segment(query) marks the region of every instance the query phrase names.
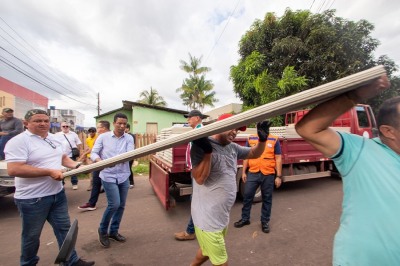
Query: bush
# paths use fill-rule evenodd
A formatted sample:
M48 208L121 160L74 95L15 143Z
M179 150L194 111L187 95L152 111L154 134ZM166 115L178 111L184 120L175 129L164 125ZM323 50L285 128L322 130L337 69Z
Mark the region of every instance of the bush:
M141 161L143 162L138 162L140 163L132 168L133 169L133 173L136 174L149 174L149 162Z

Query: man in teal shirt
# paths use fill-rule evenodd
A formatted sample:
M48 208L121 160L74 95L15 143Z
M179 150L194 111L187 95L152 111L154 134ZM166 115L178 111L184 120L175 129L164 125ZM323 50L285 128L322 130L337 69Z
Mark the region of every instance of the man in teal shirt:
M369 84L336 97L333 99L321 104L312 110L296 125L296 129L299 134L325 155L332 158L342 176L344 197L342 214L338 231L335 236L333 255L333 265L400 265L400 213L398 209L400 205L400 111L400 97L395 97L384 102L379 112L377 119L379 131L379 138L369 139L357 135L335 132L328 126L340 115L360 102L372 97L390 86L389 81L385 75Z

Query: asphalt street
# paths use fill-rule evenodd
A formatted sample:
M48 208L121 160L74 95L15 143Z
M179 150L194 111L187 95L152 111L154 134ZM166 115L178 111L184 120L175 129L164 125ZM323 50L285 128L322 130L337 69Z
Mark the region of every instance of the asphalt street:
M333 236L338 227L341 210L342 192L341 180L333 178L323 178L283 184L283 189L275 190L270 233L266 234L261 231L259 219L261 204L253 204L251 224L240 229L234 228L233 223L240 219L241 203L238 199L231 212L231 219L226 240L230 265L284 265L331 265ZM77 191L72 190L70 182L66 183L71 221L76 218L79 222L79 231L76 249L82 258L96 261L96 265L105 266L156 265L189 265L195 255L198 245L196 240L183 242L177 241L173 238L174 233L185 229L190 211L190 202L177 202L177 206L169 211L165 211L155 195L146 176L135 176L136 187L129 191L126 209L120 231L127 239L126 243L111 242L111 247L107 249L100 246L97 235L97 229L106 205L105 195L101 194L97 210L84 212L76 208L88 200L89 194L86 190L89 180L81 180ZM0 266L14 266L19 264L21 223L11 195L0 199ZM42 233L39 252L40 260L39 265L53 265L58 249L54 235L50 226L46 224ZM208 261L205 265L211 265Z

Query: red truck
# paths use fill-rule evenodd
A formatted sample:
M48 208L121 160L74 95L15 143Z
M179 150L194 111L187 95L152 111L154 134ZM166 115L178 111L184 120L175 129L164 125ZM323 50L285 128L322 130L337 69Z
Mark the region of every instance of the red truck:
M332 161L324 156L316 150L296 133L294 126L309 110L300 110L288 113L285 115L285 126L281 127L271 127L270 133L279 137L282 153L282 159L283 167L282 176L283 182L287 182L315 178L330 176L337 173L336 169ZM185 157L187 144L168 149L151 156L150 163L150 167L149 180L156 194L165 208L167 210L175 205L177 200L192 193L190 171L186 168ZM334 121L332 128L338 131L344 131L370 138L377 136L377 128L375 118L370 106L359 104L344 114ZM192 129L189 127L174 127L163 129L157 140L161 140L171 136L185 132ZM246 131L239 134L234 141L240 145L245 145L250 134L256 134L255 128L248 128ZM241 159L238 163L238 169L236 178L237 182L239 196L242 196L244 191L244 184L241 179L242 167ZM255 196L254 201L261 201L261 194L259 191Z

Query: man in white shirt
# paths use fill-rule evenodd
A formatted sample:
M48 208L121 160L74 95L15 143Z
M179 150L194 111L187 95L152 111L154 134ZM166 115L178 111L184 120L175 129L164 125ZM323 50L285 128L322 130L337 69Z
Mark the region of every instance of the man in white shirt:
M68 155L71 159L75 161L77 160L79 156L73 156L72 151L73 148L77 148L82 151L82 143L77 134L74 132L70 130L70 125L66 122L62 122L61 125L61 130L63 131L56 133L56 135L61 138L59 139L66 142L66 151ZM74 174L71 178L72 189L77 191L78 187L78 177Z

